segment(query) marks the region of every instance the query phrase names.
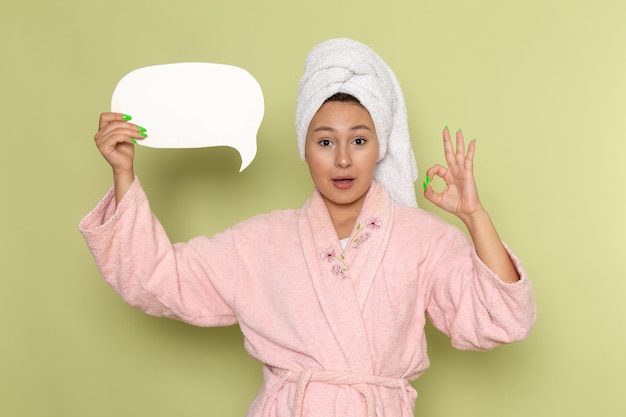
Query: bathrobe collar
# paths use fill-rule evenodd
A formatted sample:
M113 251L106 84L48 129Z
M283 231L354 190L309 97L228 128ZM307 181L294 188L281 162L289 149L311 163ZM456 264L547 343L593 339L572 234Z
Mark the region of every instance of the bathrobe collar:
M373 181L345 250L341 250L341 245L325 204L318 191L314 191L301 211L298 225L302 250L312 282L322 309L348 364L352 371L368 372L373 375L373 367L368 338L363 319L362 312L374 278L381 265L391 232L394 206L390 198L382 186Z

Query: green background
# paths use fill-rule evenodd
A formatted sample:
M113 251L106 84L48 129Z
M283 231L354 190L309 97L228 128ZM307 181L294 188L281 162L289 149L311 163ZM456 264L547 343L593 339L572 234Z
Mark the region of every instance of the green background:
M265 92L266 114L258 136L258 154L252 165L239 175L239 155L230 148L167 151L138 147L136 170L172 240L186 240L198 234L211 234L251 215L277 208L299 207L313 188L305 165L298 158L293 125L296 90L305 56L314 45L330 37L349 36L369 44L394 68L405 92L417 161L421 171L443 160L440 132L445 124L477 139L476 174L482 198L503 237L522 259L534 284L540 316L528 340L486 353L453 351L446 337L428 328L432 367L415 385L420 394L416 407L417 416L624 416L626 283L623 269L626 201L624 185L626 86L626 3L618 0L455 1L451 0L361 1L172 1L3 1L0 7L0 182L3 202L0 206L0 416L119 416L242 416L261 384L261 366L244 353L239 328L205 329L147 316L125 305L100 278L76 225L111 185L110 169L93 144L99 112L108 110L112 91L121 77L135 68L158 64L189 61L217 62L240 66L254 74ZM442 214L419 195L420 206Z

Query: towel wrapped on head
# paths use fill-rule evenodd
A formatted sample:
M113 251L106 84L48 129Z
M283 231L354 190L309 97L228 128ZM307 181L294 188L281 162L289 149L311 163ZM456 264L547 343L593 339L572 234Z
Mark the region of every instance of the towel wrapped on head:
M409 136L406 107L399 83L391 68L369 47L354 40L342 38L325 41L314 48L305 60L305 70L299 85L296 112L296 128L301 158L305 158L305 143L308 127L315 114L327 99L337 93L345 93L354 96L368 110L376 128L380 148L377 166L374 178L382 185L396 202L411 206L417 206L414 183L417 178L417 168Z

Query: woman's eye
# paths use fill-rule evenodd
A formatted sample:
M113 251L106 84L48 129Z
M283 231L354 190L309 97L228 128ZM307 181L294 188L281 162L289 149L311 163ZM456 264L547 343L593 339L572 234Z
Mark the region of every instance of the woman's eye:
M367 140L364 138L355 138L353 142L357 145L361 145L365 144Z
M331 141L328 139L323 139L319 141L319 144L322 146L329 146L331 145Z

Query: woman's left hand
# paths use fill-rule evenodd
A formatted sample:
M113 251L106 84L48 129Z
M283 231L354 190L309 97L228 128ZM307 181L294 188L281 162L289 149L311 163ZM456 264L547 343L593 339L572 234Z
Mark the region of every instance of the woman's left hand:
M438 164L427 170L427 178L424 184L424 197L442 209L455 215L464 221L468 220L476 214L484 210L479 199L473 173L473 160L476 143L473 139L469 144L466 153L463 133L459 130L456 134L456 151L452 145L448 128L443 129L443 138L445 157L447 164L447 168ZM441 177L446 184L442 192L435 192L430 183L435 176Z
M443 132L444 148L448 168L438 165L433 166L427 172L428 177L424 184L424 196L435 205L457 216L463 221L467 228L474 244L476 252L482 261L504 281L511 282L519 281L520 276L507 251L500 239L494 225L480 202L473 174L473 160L476 143L471 140L466 151L463 135L460 129L456 135L456 151L452 145L447 127ZM435 176L442 177L446 184L444 190L439 193L433 190L429 180Z

